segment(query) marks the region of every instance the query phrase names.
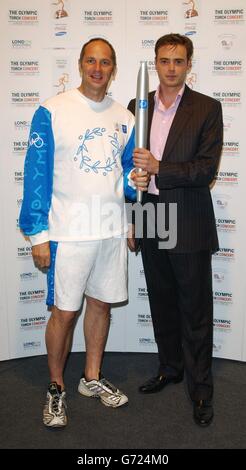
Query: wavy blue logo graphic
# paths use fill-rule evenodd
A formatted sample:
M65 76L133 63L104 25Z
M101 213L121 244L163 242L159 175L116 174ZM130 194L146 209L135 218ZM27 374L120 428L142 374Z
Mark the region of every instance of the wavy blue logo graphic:
M62 36L67 34L67 32L65 31L59 31L55 33L55 36Z
M148 101L146 100L139 100L139 109L147 109L148 105Z
M193 30L189 31L188 31L184 34L187 36L191 36L197 34L197 31Z

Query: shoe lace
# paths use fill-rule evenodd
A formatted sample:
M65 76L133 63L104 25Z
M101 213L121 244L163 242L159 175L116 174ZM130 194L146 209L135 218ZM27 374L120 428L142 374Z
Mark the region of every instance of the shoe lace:
M52 411L55 415L60 414L61 410L61 401L62 403L61 395L57 394L56 394L52 396L51 403L51 409Z
M108 379L102 378L100 381L102 384L115 394L118 394L119 391L118 390L115 386L108 381L106 380Z

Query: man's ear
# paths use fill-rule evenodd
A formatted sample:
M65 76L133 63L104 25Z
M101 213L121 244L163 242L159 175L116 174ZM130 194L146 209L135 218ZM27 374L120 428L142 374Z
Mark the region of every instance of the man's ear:
M111 80L115 80L116 76L118 71L117 66L115 66L112 72L111 79Z

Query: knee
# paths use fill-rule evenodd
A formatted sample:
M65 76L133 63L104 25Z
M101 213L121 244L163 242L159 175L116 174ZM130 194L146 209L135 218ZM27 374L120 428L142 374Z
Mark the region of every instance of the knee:
M96 299L86 296L86 299L88 307L100 313L109 313L110 308L110 304L106 302L101 301L97 299Z
M73 312L65 311L61 310L56 307L55 306L52 310L52 314L51 315L50 320L56 323L58 323L65 326L71 326L73 325L77 315L77 312Z

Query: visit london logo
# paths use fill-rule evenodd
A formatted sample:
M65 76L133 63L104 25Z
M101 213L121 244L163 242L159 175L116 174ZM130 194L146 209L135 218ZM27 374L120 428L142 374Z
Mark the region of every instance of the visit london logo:
M146 49L153 49L154 51L155 43L156 41L153 39L142 39L141 42L141 48Z
M139 340L139 345L144 346L152 346L156 345L156 343L154 339L153 338L145 337L140 337Z
M28 131L30 128L31 121L25 120L21 120L19 119L14 121L14 130L17 131Z
M31 282L37 279L38 277L38 271L31 272L31 271L29 272L24 272L20 273L20 280L25 282L26 281L31 281Z
M27 341L29 342L24 342L23 345L24 350L35 350L40 348L41 346L41 342L39 341Z
M11 45L13 49L25 49L23 50L30 49L32 46L32 40L28 39L12 39L11 41Z

